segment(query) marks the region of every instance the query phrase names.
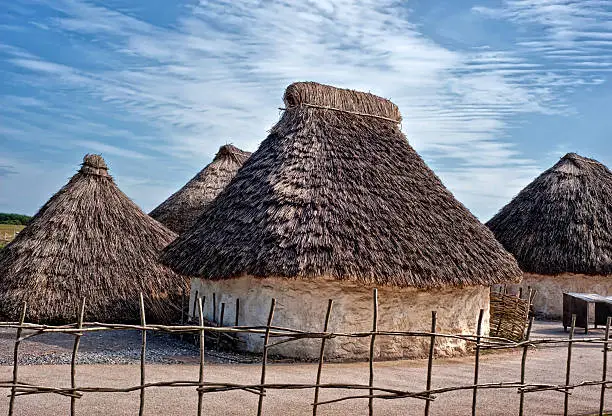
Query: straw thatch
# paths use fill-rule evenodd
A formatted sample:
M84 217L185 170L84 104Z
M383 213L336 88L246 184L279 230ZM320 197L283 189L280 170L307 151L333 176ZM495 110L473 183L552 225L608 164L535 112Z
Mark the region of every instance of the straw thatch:
M577 273L593 275L612 274L612 186L612 173L602 164L595 160L570 153L560 159L558 163L543 173L525 188L507 205L500 210L487 224L504 247L515 256L524 272L552 275L563 273Z
M86 155L80 171L40 209L27 226L0 254L0 310L5 317L16 317L24 301L28 301L28 319L53 322L69 321L74 323L77 308L82 298L87 298L87 319L121 321L139 319L139 291L143 292L151 319L165 320L175 315L176 308L170 299L186 286L186 280L158 262L159 252L176 238L175 234L142 212L115 184L102 157L95 155Z
M213 279L233 278L243 275L306 278L321 276L371 283L423 287L454 285L484 285L517 279L520 273L515 261L494 238L490 231L456 200L408 143L399 128L400 113L395 104L371 94L345 90L313 83L296 83L288 87L284 97L287 108L279 122L225 190L205 211L194 226L163 251L163 261L182 273Z
M201 171L179 190L172 195L148 214L170 229L180 234L192 226L207 205L223 190L236 174L238 170L248 158L251 153L243 151L232 145L224 145L219 150L212 162Z

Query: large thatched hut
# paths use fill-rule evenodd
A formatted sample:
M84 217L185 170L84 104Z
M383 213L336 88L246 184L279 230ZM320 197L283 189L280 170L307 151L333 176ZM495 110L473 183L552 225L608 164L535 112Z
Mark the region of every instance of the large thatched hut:
M221 147L211 163L202 170L180 189L148 214L173 231L180 234L192 226L204 209L229 183L243 164L247 160L251 153L243 151L232 145L227 144Z
M606 166L595 160L570 153L563 157L552 167L544 172L525 188L507 205L500 210L487 224L506 249L514 255L524 273L522 284L525 290L530 287L538 291L533 304L535 311L544 316L557 318L562 315L562 292L586 292L612 296L612 174Z
M86 318L104 321L130 321L139 319L139 292L143 292L148 312L148 318L163 321L175 316L177 309L171 299L186 286L186 279L159 263L159 254L177 235L141 211L115 184L102 157L97 155L86 155L81 168L39 211L13 241L0 252L0 313L6 317L15 318L21 309L23 302L27 301L28 319L46 322L74 322L81 299L86 298Z
M217 303L233 305L236 297L240 299L240 324L264 325L272 297L278 300L274 324L305 330L321 331L328 297L336 300L329 329L346 332L371 330L373 287L379 287L379 329L384 330L428 330L431 310L438 310L439 330L474 333L480 308L489 309L489 285L518 279L520 272L515 261L494 238L490 231L459 203L413 149L400 130L401 115L396 104L374 95L307 82L291 84L283 95L286 108L280 120L221 195L207 209L195 225L165 250L162 259L178 272L200 277L192 280L192 303L195 293L206 296L205 313L211 317L211 293L216 293ZM377 356L387 358L421 356L429 341L405 337L381 337L376 341ZM328 357L338 359L364 358L369 348L367 339L337 338L329 341ZM299 341L275 347L275 353L312 359L318 355L319 342ZM452 353L464 346L447 338L439 343L439 353ZM261 346L261 337L247 337L247 349L258 350ZM233 308L226 308L226 320L233 322Z

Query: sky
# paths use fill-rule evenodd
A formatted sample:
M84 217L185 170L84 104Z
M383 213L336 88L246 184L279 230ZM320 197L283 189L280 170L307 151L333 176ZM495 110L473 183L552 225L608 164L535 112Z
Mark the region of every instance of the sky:
M211 161L219 146L229 143L253 152L279 118L284 88L293 81L313 81L370 92L389 98L399 106L403 116L402 129L408 140L456 197L484 222L532 180L570 150L612 166L612 78L612 0L418 0L408 1L386 0L244 0L240 1L150 0L13 0L0 2L0 211L33 214L76 172L85 153L102 153L120 188L148 213Z

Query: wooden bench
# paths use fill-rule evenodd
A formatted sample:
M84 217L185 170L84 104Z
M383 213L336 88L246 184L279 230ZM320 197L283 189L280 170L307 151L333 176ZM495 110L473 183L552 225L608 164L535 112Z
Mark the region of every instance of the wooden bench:
M598 324L605 325L608 316L612 316L612 296L604 296L596 294L580 293L569 292L563 294L563 321L564 331L567 332L567 328L571 326L571 320L572 314L576 314L576 322L574 326L584 328L586 334L588 334L589 317L588 316L589 304L595 304L595 318L594 325L596 329Z

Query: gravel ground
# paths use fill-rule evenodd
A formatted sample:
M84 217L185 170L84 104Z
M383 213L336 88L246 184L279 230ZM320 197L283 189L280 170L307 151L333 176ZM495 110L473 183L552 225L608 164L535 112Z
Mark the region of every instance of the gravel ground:
M132 364L140 362L141 344L141 331L133 331L110 331L85 333L81 338L77 359L77 364ZM71 360L74 341L74 336L63 334L54 334L48 333L35 336L24 341L20 344L19 361L20 365L47 365L70 364ZM147 338L146 363L173 364L195 363L199 362L199 347L189 340L194 338L186 334L182 341L179 336L161 333L149 332ZM206 353L205 357L208 362L221 363L248 363L257 362L261 359L256 355L236 353L209 349ZM16 331L12 329L0 329L0 365L13 364L13 349ZM22 335L28 335L26 331Z

